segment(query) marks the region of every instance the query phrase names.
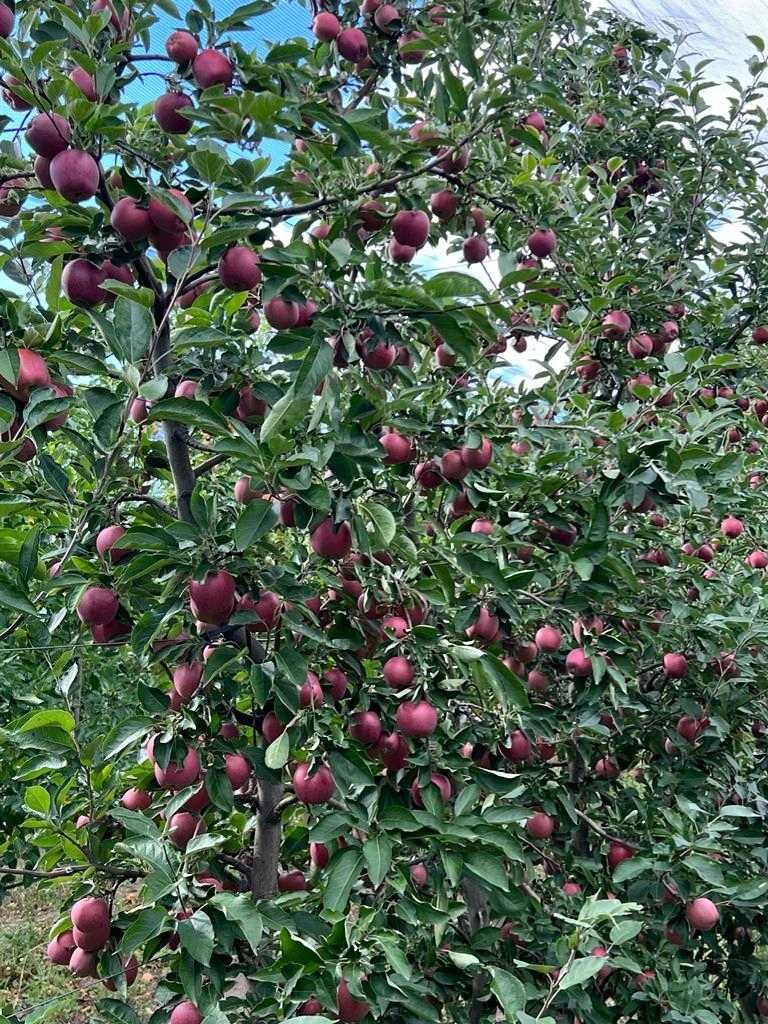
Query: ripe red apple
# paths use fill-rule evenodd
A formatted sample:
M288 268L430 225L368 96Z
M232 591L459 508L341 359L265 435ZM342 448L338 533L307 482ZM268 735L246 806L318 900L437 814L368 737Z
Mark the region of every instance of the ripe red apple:
M131 553L129 549L125 548L121 548L113 549L114 544L126 533L125 529L121 526L117 524L113 524L102 529L97 535L95 544L98 553L102 558L107 558L114 563L116 563L122 560Z
M392 687L396 689L402 689L409 686L413 681L415 672L413 667L408 659L403 656L393 656L386 661L382 670L382 674L386 682Z
M562 890L565 896L570 897L581 895L582 889L578 882L568 880L562 885Z
M374 23L379 30L384 31L394 32L398 31L401 20L401 14L397 7L391 4L386 3L382 3L376 7L373 17Z
M627 341L626 348L628 354L634 358L645 358L651 355L654 350L654 340L648 333L641 333L634 336Z
M173 687L183 702L189 701L199 689L203 671L202 662L195 661L178 665L173 671Z
M755 344L764 344L768 343L768 326L764 325L759 325L752 330L752 339Z
M384 463L388 465L405 464L412 460L414 452L412 442L406 437L393 430L388 430L379 437L379 442L386 453Z
M325 844L317 842L310 842L309 849L310 860L313 866L321 870L326 867L330 858L330 852Z
M491 441L483 437L479 448L475 448L467 446L461 448L461 456L464 462L470 469L477 470L485 469L491 462L493 455L493 447Z
M110 918L108 906L105 900L100 897L89 896L81 899L74 903L70 911L70 918L74 927L84 933L102 931L110 928Z
M73 952L69 961L69 967L72 974L77 977L82 977L97 978L97 959L94 953L86 951L80 948L76 948Z
M497 617L492 615L487 607L481 605L477 617L472 625L465 630L466 636L471 639L476 639L491 643L498 637L499 631L499 621Z
M371 232L375 232L381 229L385 225L385 220L382 214L384 207L380 201L373 199L364 202L360 205L357 212L360 222L365 230Z
M32 118L26 131L25 136L28 145L39 155L50 160L68 147L71 136L71 130L69 124L65 118L59 114L43 112L36 115Z
M562 641L562 634L560 630L550 625L540 627L537 631L534 638L535 644L539 651L546 653L553 653L560 649Z
M396 714L396 723L401 732L406 736L418 738L424 738L433 734L436 730L439 718L437 709L427 700L423 699L413 702L405 702L398 707Z
M146 239L152 227L152 223L147 209L142 207L132 197L126 196L118 200L113 207L110 217L111 226L120 234L129 241L137 241Z
M440 466L443 477L448 480L455 481L461 480L469 472L469 468L463 460L461 454L461 450L455 449L444 453L440 461Z
M9 38L12 32L14 24L14 12L5 4L0 2L0 37L5 38Z
M102 949L109 943L111 931L108 923L104 928L96 929L86 932L74 927L72 932L76 947L90 953L95 953Z
M426 867L422 861L411 865L410 864L409 871L411 879L415 887L422 888L426 886L428 882L428 872Z
M449 777L440 773L430 773L430 783L435 786L438 790L442 799L447 802L453 797L453 785ZM409 789L414 806L421 808L423 804L422 791L416 778Z
M465 262L469 264L482 263L487 257L489 253L489 245L486 238L481 235L472 235L464 240L462 250Z
M285 725L277 717L273 712L268 712L265 716L262 722L261 731L264 738L270 743L274 742L285 730Z
M332 13L323 11L317 14L313 20L312 25L312 31L316 39L322 42L331 42L336 39L341 31L341 24L336 16Z
M259 263L259 257L248 245L236 245L229 248L220 259L218 265L218 272L221 283L226 288L236 291L249 291L262 281L262 275Z
M8 381L0 376L0 388L16 398L23 401L27 399L31 390L41 387L51 387L50 373L47 362L40 354L33 350L21 347L18 351L18 370L15 382Z
M41 156L36 156L34 163L34 168L35 174L40 185L45 189L53 189L53 183L50 177L50 160Z
M402 245L417 249L421 248L426 243L429 233L429 219L426 213L420 210L400 210L394 217L391 223L392 232L396 241Z
M557 239L553 230L540 228L530 234L527 240L528 247L533 255L539 258L544 258L549 256L556 250Z
M77 613L82 622L90 626L102 626L112 622L116 616L119 608L118 598L114 591L106 587L92 586L85 590L77 606Z
M716 905L710 899L703 897L699 897L694 899L686 905L686 917L692 929L701 931L710 930L716 925L719 919L719 911Z
M397 732L389 734L384 734L374 748L374 752L388 770L397 772L402 769L406 764L410 750L407 740Z
M354 28L345 28L336 37L336 45L339 53L342 57L355 63L359 63L365 60L368 55L368 42L366 36L360 29Z
M540 840L549 838L553 833L555 829L555 822L553 818L541 811L535 813L526 820L526 831L534 838Z
M584 650L580 648L575 648L568 653L565 664L567 671L577 678L585 678L592 675L592 665L591 660Z
M750 567L754 569L765 569L768 565L768 553L759 550L755 550L748 555L746 560Z
M379 715L372 711L360 711L355 713L352 724L349 730L350 735L357 741L366 745L373 745L378 743L382 734L382 725Z
M84 258L77 258L66 264L63 271L61 281L63 291L67 298L75 305L86 307L92 307L108 301L113 297L100 287L106 276L102 268Z
M404 245L399 242L393 237L388 244L388 252L390 257L394 263L401 264L410 263L416 254L417 250L415 247Z
M738 537L743 533L744 525L742 521L732 516L728 516L721 521L720 530L726 538L733 539Z
M324 694L317 675L313 672L308 672L307 676L299 691L299 707L303 709L310 707L316 707L324 704Z
M152 797L150 793L144 790L133 788L129 788L123 795L120 802L125 808L135 811L142 811L148 809L152 802Z
M233 67L228 57L223 53L214 49L203 49L195 57L192 64L192 72L196 83L202 89L207 89L216 85L223 85L226 89L231 85L233 74Z
M510 734L507 745L500 744L499 749L502 754L507 760L520 763L527 761L532 757L532 746L526 734L521 730L515 730Z
M610 780L614 780L620 776L620 768L618 764L613 758L607 757L603 757L598 760L595 765L595 774L600 778Z
M397 355L397 350L395 346L383 341L379 342L372 347L365 341L359 341L356 346L358 352L364 365L372 369L379 370L387 369L394 365Z
M80 66L76 66L69 72L69 78L89 101L96 102L98 97L95 77L91 75Z
M621 862L630 859L634 856L634 852L631 848L620 842L611 842L606 857L608 865L613 872Z
M458 198L452 190L448 189L444 189L437 192L433 193L430 199L430 208L434 215L441 220L450 220L455 216L458 210Z
M224 570L220 570L215 572L207 573L202 581L191 581L189 585L190 604L194 615L203 622L219 625L227 621L234 610L235 596L235 582L230 573Z
M300 310L297 303L285 300L278 295L264 304L264 313L268 323L277 330L290 329L298 325Z
M371 1010L369 1004L352 996L346 979L342 978L337 987L336 993L338 1017L343 1024L357 1024L365 1018Z
M197 815L187 811L180 811L171 816L168 822L167 833L171 843L179 850L186 850L189 843L194 837L207 831L204 821Z
M307 890L307 881L302 871L295 869L287 872L280 873L278 877L278 892L298 892Z
M202 1015L195 1004L188 1000L185 1000L178 1003L170 1013L169 1024L201 1024L203 1019Z
M683 654L675 653L668 653L663 656L662 665L664 672L668 677L676 679L682 679L687 675L688 669L688 664L687 660Z
M631 328L631 321L629 316L624 310L611 310L603 317L602 324L603 334L611 340L619 340L625 337L629 332Z
M160 198L152 196L148 204L148 214L153 226L156 230L169 236L179 236L185 232L186 226L184 222L174 209ZM177 204L186 210L191 217L193 212L192 204L184 193L180 189L172 188L167 190L174 198Z
M322 557L335 560L345 557L352 548L352 537L349 525L345 522L336 525L329 516L321 522L310 535L310 543L314 551Z
M46 952L48 960L55 965L64 966L68 965L76 947L74 940L72 931L65 931L57 936L48 943Z
M685 715L680 718L676 725L676 732L689 743L694 744L700 733L706 726L705 721L700 719Z
M155 764L154 773L156 781L161 788L172 790L180 790L192 785L199 779L201 767L199 755L194 748L189 748L181 764L169 763L165 769L161 768L159 764Z
M244 788L248 783L251 777L251 766L249 762L242 754L236 753L233 753L224 755L225 767L225 773L232 787L235 792Z
M298 800L309 805L326 804L331 798L336 788L336 782L329 768L322 763L312 773L307 763L302 763L296 768L292 779L294 792Z
M181 29L172 32L165 42L165 49L168 57L179 65L188 64L196 57L199 47L197 39L188 31Z
M337 667L326 670L323 674L323 681L329 685L331 689L331 696L334 702L342 699L346 693L349 681L345 672Z

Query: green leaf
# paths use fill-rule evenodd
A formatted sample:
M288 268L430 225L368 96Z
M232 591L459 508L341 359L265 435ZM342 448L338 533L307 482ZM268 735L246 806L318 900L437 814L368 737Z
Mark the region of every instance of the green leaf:
M108 1020L116 1023L114 1024L141 1024L141 1019L136 1011L127 1003L120 999L111 997L98 1000L96 1005L100 1014Z
M260 442L265 443L278 432L290 430L306 413L310 403L308 398L297 397L291 389L276 402L269 412L261 426L260 435Z
M254 499L249 503L241 514L235 527L235 544L238 550L243 551L250 546L268 534L278 522L278 516L272 503L261 499Z
M473 849L465 860L465 869L471 874L484 886L488 886L504 891L508 891L508 881L501 857Z
M323 902L326 909L341 913L346 908L352 888L359 876L363 865L363 857L359 849L345 848L334 856L327 870L325 889L323 896Z
M68 711L52 709L35 712L16 728L18 732L24 733L50 727L54 727L68 733L73 733L75 726L75 720Z
M214 933L211 921L207 914L202 910L198 910L189 918L178 922L177 929L179 933L182 948L188 952L194 959L205 966L209 966L214 944Z
M407 959L396 939L383 935L378 935L375 940L381 948L384 953L385 957L395 973L407 979L411 978L412 972Z
M19 612L35 615L37 611L34 606L23 591L18 587L5 581L0 581L0 605L13 609Z
M143 946L146 942L155 937L170 927L166 910L159 907L151 907L142 910L132 918L130 923L123 935L119 950L126 957L135 950Z
M41 532L40 527L34 527L27 535L20 550L18 566L19 575L24 584L28 583L36 571L38 562L39 544Z
M290 741L288 732L286 729L283 733L270 743L265 752L264 761L267 767L275 770L279 770L287 763L290 753Z
M259 945L261 941L263 930L262 918L257 909L250 895L223 892L217 894L211 901L212 905L218 906L222 911L227 919L237 923L254 953L258 952Z
M367 503L366 508L376 530L376 537L373 543L383 549L389 546L395 538L397 530L395 518L391 512L381 504L372 501Z
M558 985L561 991L580 985L594 977L606 965L607 957L588 956L573 961L568 969L559 979Z
M610 931L610 942L614 945L620 945L636 937L642 930L643 926L642 922L631 920L623 920L616 923Z
M148 718L130 719L115 726L104 739L100 757L101 763L113 761L124 751L146 736L151 730L153 726L152 720Z
M497 967L491 967L492 978L490 987L500 1004L506 1019L510 1021L517 1020L516 1015L519 1010L523 1010L527 1001L525 986L513 975L504 969Z
M367 871L372 885L375 889L384 881L390 869L392 858L392 842L386 835L378 835L367 840L362 847Z
M141 303L129 300L120 295L114 303L114 334L116 341L115 356L133 365L137 365L147 353L155 329L154 320L150 311Z
M26 788L24 795L24 806L33 813L46 817L50 811L51 801L49 793L41 786L36 785Z
M316 348L309 350L300 366L293 384L293 392L296 397L309 399L314 393L319 384L323 383L333 367L333 348L322 339Z
M171 398L161 400L153 406L146 422L156 422L166 420L184 424L215 435L222 435L228 433L226 420L205 403L199 400L184 398Z

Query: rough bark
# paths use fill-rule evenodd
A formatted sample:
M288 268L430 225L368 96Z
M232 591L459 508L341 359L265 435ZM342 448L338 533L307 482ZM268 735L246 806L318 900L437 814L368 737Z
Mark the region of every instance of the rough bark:
M281 820L276 808L283 795L284 788L282 784L258 780L258 805L257 820L253 840L253 855L251 871L251 892L254 899L262 899L271 897L276 893L281 841Z
M184 425L167 420L163 425L165 446L173 479L176 496L177 512L179 518L186 522L193 522L191 507L191 497L195 484L195 474L191 462L187 442L187 431ZM156 314L157 321L162 324L156 341L154 365L156 373L167 373L171 362L170 329L168 318L163 316L164 310L160 309Z

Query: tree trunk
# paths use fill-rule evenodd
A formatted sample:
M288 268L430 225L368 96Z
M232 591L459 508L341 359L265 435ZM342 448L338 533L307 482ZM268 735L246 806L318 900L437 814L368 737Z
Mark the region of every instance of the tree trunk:
M251 870L251 892L254 899L271 898L277 892L277 880L281 843L281 820L276 808L282 797L284 788L281 783L274 783L258 780L258 794L259 806L253 840L253 856Z

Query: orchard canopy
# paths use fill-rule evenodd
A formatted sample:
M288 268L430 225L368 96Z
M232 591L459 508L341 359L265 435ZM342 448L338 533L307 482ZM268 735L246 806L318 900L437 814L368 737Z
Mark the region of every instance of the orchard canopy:
M335 1022L570 1024L750 1022L767 1015L766 658L768 311L763 40L744 40L744 77L715 85L685 39L668 41L574 0L312 4L303 35L253 47L268 0L252 1L220 20L205 0L179 12L172 0L2 3L0 493L0 892L37 884L52 889L62 909L47 955L95 995L97 1020L130 1024ZM151 1006L130 996L140 964L158 979ZM46 1005L2 1007L11 1024L44 1020ZM509 366L528 348L526 382Z

